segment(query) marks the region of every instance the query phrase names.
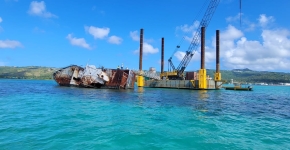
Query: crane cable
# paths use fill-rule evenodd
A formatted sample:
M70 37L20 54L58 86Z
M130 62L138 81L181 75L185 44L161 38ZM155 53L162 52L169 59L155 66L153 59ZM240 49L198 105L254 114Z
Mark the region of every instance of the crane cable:
M183 36L179 43L176 47L174 51L171 56L172 59L173 56L177 51L180 47L180 45L184 42L185 38L185 36Z

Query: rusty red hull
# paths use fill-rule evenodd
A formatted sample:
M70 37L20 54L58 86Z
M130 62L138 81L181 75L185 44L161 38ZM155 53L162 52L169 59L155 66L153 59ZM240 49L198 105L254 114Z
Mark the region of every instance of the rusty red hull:
M120 89L130 89L134 88L135 80L136 80L135 75L135 74L132 70L114 69L102 69L102 71L107 77L108 75L108 80L104 80L104 82L94 82L97 80L91 80L96 77L90 76L78 76L78 74L82 74L86 71L85 68L75 65L70 65L72 66L65 67L57 71L53 74L53 79L61 86L75 86L80 87L99 88Z
M70 84L73 74L74 70L78 69L83 70L85 69L81 67L76 65L70 65L72 66L68 66L56 71L56 72L53 73L53 78L59 85L64 86L70 86Z
M135 80L136 80L135 75L135 73L131 70L113 69L108 69L104 71L108 74L110 80L102 87L105 88L110 88L121 89L134 88Z

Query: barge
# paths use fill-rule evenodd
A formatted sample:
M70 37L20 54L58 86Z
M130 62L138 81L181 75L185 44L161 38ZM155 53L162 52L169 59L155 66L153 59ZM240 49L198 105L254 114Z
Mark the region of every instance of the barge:
M247 91L251 91L254 89L251 87L224 87L225 90L234 90Z
M248 86L244 85L246 86L240 86L242 85L238 83L234 83L234 86L228 86L222 87L226 90L230 90L245 91L253 91L253 87L252 86Z

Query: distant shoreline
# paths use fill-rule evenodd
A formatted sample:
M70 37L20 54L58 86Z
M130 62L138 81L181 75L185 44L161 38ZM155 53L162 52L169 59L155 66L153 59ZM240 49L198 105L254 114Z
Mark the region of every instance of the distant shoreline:
M0 78L3 79L28 79L47 80L52 80L53 78L53 74L57 68L45 67L32 66L24 67L14 67L4 66L0 66Z
M290 73L276 72L259 71L255 71L245 68L247 69L222 70L220 71L221 73L222 80L226 83L230 83L231 81L245 83L254 85L257 84L266 84L270 85L275 84L277 85L282 84L290 84ZM32 79L39 80L53 80L53 73L60 68L49 67L33 66L22 67L8 66L0 66L0 79L28 79L34 80ZM213 69L207 69L207 75L209 75L212 79L214 78L215 70ZM189 71L184 71L187 72Z

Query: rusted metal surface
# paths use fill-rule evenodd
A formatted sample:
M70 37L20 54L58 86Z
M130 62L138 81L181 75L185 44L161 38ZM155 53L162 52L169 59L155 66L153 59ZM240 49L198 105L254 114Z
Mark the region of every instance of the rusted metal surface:
M83 68L75 65L71 65L71 66L66 67L56 71L56 72L53 73L53 79L60 85L65 86L69 86L72 78L73 77L73 73L75 69L81 70L82 72ZM77 84L80 84L79 80L78 82L77 80Z
M97 88L106 88L121 89L134 88L135 78L135 74L132 70L114 69L98 69L91 65L87 66L83 68L79 66L73 65L61 69L55 72L53 75L54 80L60 85L63 86L76 86L80 87Z
M197 80L197 72L186 72L185 80Z
M219 30L216 30L216 72L219 73L220 71L220 45L219 42L220 44L219 35Z
M215 78L216 82L215 83L215 88L217 89L222 87L218 85L217 80L221 80L220 67L220 41L219 34L219 30L216 30L216 71Z
M139 59L139 69L141 72L142 68L142 64L143 52L143 29L141 29L140 32L140 52L139 56L140 54Z
M165 72L164 71L164 38L162 38L161 47L161 51L162 49L161 54L161 73Z
M81 81L82 86L93 87L97 86L98 87L104 84L109 81L109 78L105 72L103 72L103 70L99 68L97 68L93 65L87 65L81 75L80 73L78 77L82 80Z
M201 69L205 69L205 27L201 27Z
M135 78L135 73L131 70L113 69L109 69L105 71L109 76L110 80L103 86L106 88L121 89L134 88Z
M109 70L107 71L111 72L110 81L106 83L106 86L109 88L114 88L118 89L119 88L124 88L125 86L124 79L124 77L126 81L128 76L127 77L125 73L124 75L124 70L116 69L111 69L113 70Z

